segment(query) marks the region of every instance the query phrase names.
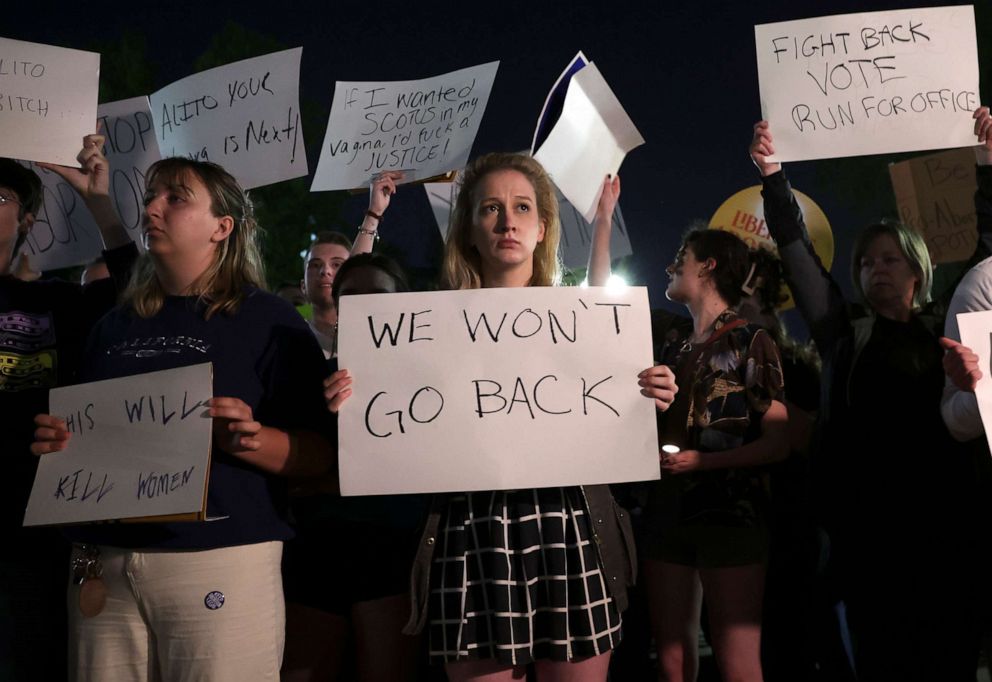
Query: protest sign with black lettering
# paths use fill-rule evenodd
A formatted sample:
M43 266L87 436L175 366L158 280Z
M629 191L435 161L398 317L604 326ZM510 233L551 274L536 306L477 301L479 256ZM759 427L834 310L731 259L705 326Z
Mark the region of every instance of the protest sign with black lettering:
M971 149L954 149L889 165L890 177L897 202L900 221L924 235L933 263L966 261L973 255L978 239L977 220L974 197L977 186L974 154Z
M144 246L141 231L141 218L144 211L145 175L149 167L161 157L155 137L154 126L148 98L143 96L126 100L101 104L98 110L100 129L106 140L103 150L111 166L110 190L115 206L128 233L143 252Z
M339 361L354 376L353 393L339 413L341 494L350 495L509 489L656 479L660 475L654 403L641 395L636 375L653 363L647 289L635 288L530 287L342 297L340 306Z
M71 435L65 450L41 456L24 520L24 526L63 524L134 518L188 516L191 520L204 517L210 457L212 420L206 413L205 402L212 397L212 364L204 364L55 389L50 392L50 413L65 420Z
M76 158L85 135L93 132L97 109L100 55L95 53L15 40L0 38L0 156L11 158L78 166Z
M56 173L31 162L20 162L32 170L40 177L43 187L43 205L19 253L28 255L31 269L38 271L45 271L74 266L88 262L99 256L103 249L102 237L94 219L82 199L71 186ZM82 137L77 143L77 155L82 144Z
M969 5L947 7L910 9L833 16L754 26L762 116L769 121L775 144L774 161L790 161L959 147L975 144L971 114L979 103L979 73L973 8Z
M150 96L156 139L163 156L182 156L219 163L246 188L258 187L308 174L299 106L299 77L302 48L295 48L229 64L189 76L173 83Z
M561 227L561 238L559 248L559 255L565 266L571 270L587 268L593 230L592 226L556 187ZM458 186L457 182L425 183L424 187L442 237L446 242L451 212L457 195ZM632 254L632 249L619 204L614 209L610 246L611 258L615 260Z
M439 76L415 81L371 82L337 82L327 129L311 191L367 188L372 178L380 172L403 170L405 183L422 180L462 167L466 164L490 95L499 62L490 62Z

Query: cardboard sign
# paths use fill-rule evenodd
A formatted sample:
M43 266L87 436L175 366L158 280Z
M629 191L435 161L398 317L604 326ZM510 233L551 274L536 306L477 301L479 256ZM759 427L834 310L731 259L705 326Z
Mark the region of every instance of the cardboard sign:
M585 269L588 265L593 231L593 227L556 187L556 193L559 203L559 213L562 233L559 248L559 255L566 268L573 270ZM446 241L450 224L450 217L458 191L458 181L438 183L425 183L424 187L442 238ZM614 210L610 244L611 261L633 254L632 249L624 220L618 203Z
M302 48L296 48L233 63L189 76L173 83L150 96L157 142L163 156L187 156L194 159L212 161L221 165L247 189L270 184L308 174L299 106L299 77Z
M616 175L627 153L643 144L644 140L596 66L591 62L576 72L569 80L561 115L534 156L546 169L564 196L576 207L587 222L593 222L606 175Z
M762 116L770 122L776 150L773 161L789 161L970 146L976 143L971 115L979 104L979 74L973 7L963 6L898 10L834 16L754 26Z
M374 176L386 171L404 171L404 183L427 179L461 167L466 164L488 101L499 63L491 62L423 80L384 82L337 82L327 129L311 191L367 188Z
M50 392L50 413L64 419L72 435L65 450L41 456L24 521L25 526L64 524L119 519L160 517L202 519L205 513L211 443L212 419L207 415L204 403L212 397L212 365L204 364L55 389Z
M339 360L354 376L353 392L339 413L341 490L346 495L512 489L656 479L660 475L654 402L641 395L636 375L652 363L650 320L646 288L630 288L529 287L342 297L340 304Z
M974 152L970 149L956 149L888 165L901 221L922 234L927 244L931 259L935 264L968 260L973 255L978 238L974 196L977 187Z
M93 132L97 113L100 55L96 53L0 38L0 157L48 162L79 167L76 159L84 136Z

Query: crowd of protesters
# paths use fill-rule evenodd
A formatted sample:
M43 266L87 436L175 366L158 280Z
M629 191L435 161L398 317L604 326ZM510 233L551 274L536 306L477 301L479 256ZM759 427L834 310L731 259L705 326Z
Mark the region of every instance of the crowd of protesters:
M387 172L372 179L368 209L354 238L321 231L305 253L300 291L313 312L307 321L289 303L266 291L254 207L237 180L217 164L178 158L160 160L147 171L140 257L109 200L109 167L100 134L85 137L77 169L51 166L82 196L104 236L103 278L88 269L81 284L22 277L22 247L42 204L41 181L17 162L0 159L0 401L5 417L6 488L0 576L0 678L91 680L487 680L589 681L651 679L688 682L701 676L700 641L706 639L724 680L974 680L988 605L986 592L989 456L974 390L981 376L977 354L960 343L956 313L992 309L992 119L986 106L972 113L976 138L978 248L952 301L932 300L933 267L921 235L895 222L873 223L857 234L851 272L857 300L848 301L815 252L766 122L755 124L749 152L762 180L765 218L778 253L752 249L728 231L690 228L666 271L668 299L686 307L687 317L658 312L653 321L655 363L629 380L657 412L660 480L625 484L341 498L337 478L337 413L348 408L355 379L337 361L338 303L342 296L410 291L407 276L395 261L374 251L380 225L404 174ZM70 447L71 431L46 405L49 388L205 363L213 363L212 448L206 521L83 525L41 529L20 527L38 457ZM446 241L438 286L448 290L562 285L559 208L552 180L538 162L524 154L494 153L475 158L463 171ZM621 180L607 177L596 212L588 284L604 285L610 273L609 236ZM786 284L811 333L807 345L791 340L776 314Z

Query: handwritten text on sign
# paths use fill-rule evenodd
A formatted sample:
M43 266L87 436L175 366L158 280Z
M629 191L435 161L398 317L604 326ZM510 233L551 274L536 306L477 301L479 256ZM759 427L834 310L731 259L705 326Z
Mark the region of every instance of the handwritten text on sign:
M140 224L143 211L144 179L148 167L159 158L147 97L132 99L99 105L98 112L101 133L105 136L104 152L111 166L110 195L125 228L140 250L143 246ZM21 162L39 175L43 184L44 203L22 251L29 256L32 270L45 271L88 263L101 254L104 245L98 228L83 200L68 183L55 173L29 162ZM82 145L81 137L77 147Z
M84 135L93 132L97 106L100 54L0 38L0 157L57 163L79 167L76 160Z
M979 76L973 7L959 6L844 15L755 26L762 117L770 121L778 161L787 161L956 147L975 145L971 115L979 103Z
M33 270L44 271L80 265L97 257L103 249L103 242L97 225L82 199L71 186L56 173L31 162L21 161L22 165L28 167L40 177L43 187L43 204L21 250L22 254L27 254ZM81 137L76 149L81 148Z
M339 413L341 488L345 495L508 489L657 479L659 472L654 403L640 395L636 374L652 364L648 300L644 287L620 290L534 287L342 297L340 309L339 361L354 376L354 391Z
M178 155L218 163L235 176L244 188L253 188L308 174L299 106L299 76L302 48L295 48L222 66L189 76L162 89L150 96L159 148L164 156Z
M352 189L367 186L372 177L383 171L403 170L405 183L430 177L465 166L486 107L498 66L497 61L422 80L387 82L340 82L336 84L330 117L312 190Z
M212 420L206 416L204 403L213 395L210 363L56 389L50 391L50 412L64 419L72 435L66 450L41 457L23 525L30 526L180 514L197 514L203 510L209 465Z
M974 253L978 238L974 196L976 189L975 157L971 149L953 149L888 165L901 221L921 233L925 238L933 263L943 263L968 260Z

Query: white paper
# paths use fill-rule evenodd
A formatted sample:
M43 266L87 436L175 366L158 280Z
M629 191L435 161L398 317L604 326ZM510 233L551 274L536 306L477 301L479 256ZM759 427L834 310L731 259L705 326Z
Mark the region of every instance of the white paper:
M992 311L978 311L980 312L961 313L956 316L962 345L971 349L978 357L978 367L982 375L976 385L975 394L987 440L992 448Z
M41 456L24 520L25 526L71 523L200 512L204 507L209 464L212 422L203 403L212 397L211 364L205 364L55 389L50 392L50 414L65 419L72 435L65 450Z
M41 167L32 162L20 162L38 174L43 184L43 205L19 253L28 255L31 269L39 272L85 264L100 255L103 249L103 242L98 226L81 198L71 186L56 173ZM82 137L77 144L76 154L82 147Z
M84 136L94 131L97 112L100 54L16 40L0 38L0 156L11 158L55 163L78 167L76 159Z
M302 176L308 173L299 105L299 77L302 48L295 48L222 66L189 76L173 83L150 96L157 140L162 156L183 156L218 163L234 176L244 188L248 189Z
M140 251L144 251L141 229L145 174L149 166L160 157L154 134L154 129L147 96L99 105L97 121L106 140L103 150L111 166L110 190L112 199L124 226ZM102 254L104 245L97 225L80 196L59 175L28 162L21 162L38 174L44 186L44 204L22 249L29 257L32 270L44 271L87 264ZM80 137L77 153L83 145Z
M592 226L556 187L562 233L559 248L559 255L566 268L573 270L587 268L593 230ZM446 241L450 222L450 217L458 191L458 181L448 183L425 183L424 187L442 238ZM632 247L618 203L614 211L610 245L611 260L615 260L632 254Z
M834 16L754 26L762 116L769 121L775 144L775 162L972 146L976 143L971 115L979 103L979 74L973 7L963 6L898 10Z
M492 62L421 80L384 82L337 82L327 128L311 191L350 189L367 187L374 176L386 171L405 171L404 183L426 179L462 167L466 164L488 101L499 63Z
M143 96L126 100L101 104L98 110L101 131L106 139L104 150L111 167L111 197L124 226L139 250L145 251L141 231L141 220L144 210L145 177L149 167L161 158L155 137L155 129L148 98Z
M658 479L659 467L654 403L640 395L636 374L653 363L647 290L562 287L531 287L342 297L340 304L339 364L354 376L353 392L339 413L340 486L344 495L509 489Z
M594 64L590 63L575 74L570 81L562 114L544 143L533 155L547 170L563 194L588 222L593 221L605 177L617 173L627 153L645 141Z

